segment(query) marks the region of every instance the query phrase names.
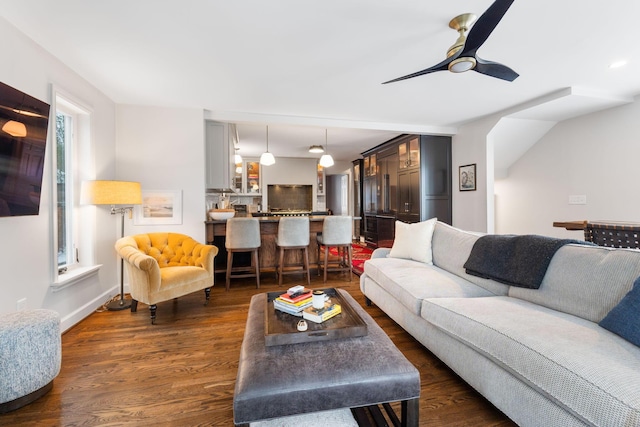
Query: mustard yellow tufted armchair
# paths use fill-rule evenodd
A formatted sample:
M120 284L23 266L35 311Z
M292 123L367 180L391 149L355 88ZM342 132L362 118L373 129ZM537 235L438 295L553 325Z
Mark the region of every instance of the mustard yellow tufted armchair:
M129 278L130 292L132 299L131 311L136 313L138 300L149 305L152 325L156 318L157 303L165 301L204 289L206 298L205 306L210 299L210 290L214 283L214 259L218 252L218 247L211 245L203 245L187 235L175 233L150 233L123 237L115 242L115 247L119 255L123 260Z

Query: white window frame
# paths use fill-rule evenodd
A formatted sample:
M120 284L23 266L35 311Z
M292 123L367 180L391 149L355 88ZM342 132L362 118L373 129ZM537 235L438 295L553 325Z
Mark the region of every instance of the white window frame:
M97 275L100 265L96 265L95 256L96 251L95 214L95 206L80 206L80 191L81 181L95 179L95 162L93 158L92 139L92 111L83 103L59 88L52 86L52 98L49 138L51 165L51 252L52 256L51 265L51 286L55 292L80 282L91 276ZM74 261L66 267L66 271L59 271L58 262L58 225L57 194L57 159L56 118L58 110L73 117L73 141L71 141L71 154L66 160L72 167L72 180L71 187L67 189L68 198L67 205L67 214L71 216L69 231L72 236L72 256Z
M79 225L75 217L77 216L76 209L74 202L76 190L75 185L78 179L78 175L76 166L78 163L75 136L77 132L77 114L65 106L61 99L58 99L57 106L55 113L55 126L56 128L54 149L56 153L54 160L57 164L58 157L57 152L58 148L57 141L57 117L59 113L64 114L65 120L65 164L70 166L70 176L65 176L66 186L65 198L66 214L66 238L68 249L66 255L67 261L61 266L58 254L58 269L72 270L77 267L79 257L77 240ZM57 175L55 184L54 182L56 202L58 202L57 179ZM58 217L55 225L61 220ZM60 210L56 208L56 216ZM57 233L60 227L56 226L56 231ZM56 163L55 171L57 172L58 168ZM56 254L60 248L56 247Z

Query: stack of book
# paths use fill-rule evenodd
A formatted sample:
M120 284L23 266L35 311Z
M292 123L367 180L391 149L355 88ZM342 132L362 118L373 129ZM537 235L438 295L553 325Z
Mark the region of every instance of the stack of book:
M291 292L291 288L288 292L281 295L273 300L275 309L287 313L300 317L302 316L302 311L307 308L312 306L312 290L304 288L302 290L298 289Z
M341 308L340 304L334 303L327 301L323 309L317 309L310 306L304 309L302 313L302 317L307 320L317 323L321 323L341 313Z

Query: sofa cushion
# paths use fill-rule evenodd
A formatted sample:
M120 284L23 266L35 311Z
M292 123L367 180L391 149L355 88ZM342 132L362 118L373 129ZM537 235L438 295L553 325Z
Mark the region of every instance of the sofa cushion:
M590 425L637 425L640 415L640 349L620 337L589 321L514 298L498 296L485 298L433 298L424 301L421 316L438 328L482 354Z
M615 249L598 246L570 245L559 248L552 259L539 289L509 288L509 295L589 320L598 323L629 292L635 280L640 274L640 251L629 249Z
M470 282L482 287L496 295L506 295L510 286L492 280L470 275L465 272L464 265L467 260L476 241L483 234L464 231L441 222L436 222L432 239L432 244L433 264Z
M410 259L428 264L432 264L432 236L437 218L433 218L429 220L416 223L406 223L399 221L395 221L395 235L393 245L389 254L390 257L397 258Z
M365 274L373 280L402 303L411 313L419 316L423 298L456 297L473 297L492 296L490 292L440 268L415 261L395 258L375 258L367 261L364 266Z
M611 310L599 324L606 329L622 337L637 346L640 346L640 276L634 283L632 290L624 297L618 305Z

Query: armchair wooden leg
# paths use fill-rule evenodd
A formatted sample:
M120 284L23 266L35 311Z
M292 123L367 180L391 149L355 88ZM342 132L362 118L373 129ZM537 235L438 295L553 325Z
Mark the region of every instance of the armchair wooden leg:
M150 311L151 323L154 324L155 324L156 316L157 305L155 304L153 304L149 306Z
M138 301L134 299L132 299L131 306L131 311L132 313L137 312L137 309Z
M206 288L204 289L205 295L206 300L204 306L208 305L210 298L210 296L211 288Z

